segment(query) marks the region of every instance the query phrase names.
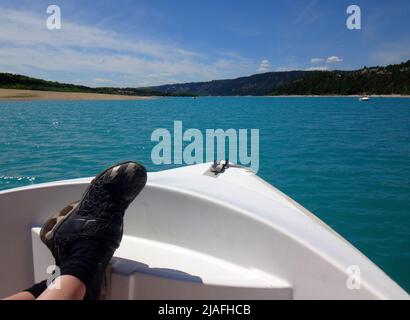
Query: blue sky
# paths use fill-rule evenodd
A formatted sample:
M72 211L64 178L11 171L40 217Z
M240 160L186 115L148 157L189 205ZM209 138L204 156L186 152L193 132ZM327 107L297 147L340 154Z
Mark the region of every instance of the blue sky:
M127 0L105 1L64 1L0 0L0 71L18 73L53 80L96 86L144 86L168 83L230 78L268 71L319 69L352 69L374 65L383 65L410 60L410 0L330 1L326 0L264 1L213 1L172 1L166 0L133 1ZM362 30L347 30L346 25L346 9L351 4L357 4L361 7ZM61 7L62 30L50 30L46 28L47 8L51 3Z

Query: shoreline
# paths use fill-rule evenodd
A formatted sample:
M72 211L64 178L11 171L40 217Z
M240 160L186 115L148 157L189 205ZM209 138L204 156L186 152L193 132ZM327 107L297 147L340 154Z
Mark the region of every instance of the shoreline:
M4 89L0 88L0 101L21 101L44 100L141 100L152 99L152 96L133 96L110 94L93 93L71 92L46 91L36 90L14 89Z
M154 96L133 96L113 94L92 93L72 92L45 91L37 90L15 89L4 89L0 88L0 101L24 101L45 100L43 101L52 100L78 100L82 101L93 100L147 100L157 98ZM263 96L232 96L235 97L253 97L276 98L358 98L362 95L278 95L274 96L268 95ZM394 94L390 95L367 95L371 98L410 98L410 95L405 95ZM203 96L206 97L229 97L227 96ZM198 96L199 99L202 96Z
M344 98L342 97L351 98L359 98L363 96L361 95L278 95L274 96L264 96L262 97L277 98L295 98L299 97L303 98L308 97L314 97L321 98L319 97L328 98ZM366 95L370 98L410 98L410 95L409 95L390 94L392 95Z

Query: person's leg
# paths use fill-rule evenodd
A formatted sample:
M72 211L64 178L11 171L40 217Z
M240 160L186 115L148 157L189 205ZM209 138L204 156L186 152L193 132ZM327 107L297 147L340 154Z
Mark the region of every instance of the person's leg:
M81 200L74 205L69 206L49 219L44 225L40 233L40 237L50 250L54 257L57 265L60 269L60 275L66 275L73 276L85 285L86 292L78 295L87 300L101 299L103 285L107 267L115 251L120 244L123 232L123 217L127 208L145 186L147 178L146 169L140 164L129 161L112 166L95 177L86 191ZM61 297L57 294L51 294L48 289L47 294L41 298ZM72 297L70 292L63 297ZM75 287L76 283L69 283Z
M58 288L51 286L46 289L36 300L81 300L85 297L86 287L82 281L75 277L70 275L63 275L53 280L60 283Z
M146 170L142 165L134 162L126 162L111 167L105 170L94 179L79 203L67 207L47 221L41 230L40 235L41 240L45 243L52 253L61 272L54 282L59 281L57 290L54 284L47 288L46 280L22 292L10 297L14 299L25 298L44 300L83 299L99 299L105 290L101 290L106 269L113 254L120 244L123 232L123 217L126 209L144 187L147 179Z
M71 300L81 300L85 297L86 288L85 284L75 276L67 275L63 275L56 278L51 286L47 287L45 280L23 291L5 298L2 300Z
M30 292L24 291L4 298L1 300L35 300L35 298Z
M23 291L8 297L4 298L4 300L33 300L40 296L47 288L47 280L44 280L40 282L35 284L29 288L28 288Z

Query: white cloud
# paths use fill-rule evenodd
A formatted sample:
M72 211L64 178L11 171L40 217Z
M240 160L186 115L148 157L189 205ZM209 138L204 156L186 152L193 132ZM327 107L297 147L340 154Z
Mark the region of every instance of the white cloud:
M335 63L339 63L343 61L343 59L342 59L337 56L331 56L327 58L326 61L327 63L331 63L331 64Z
M263 59L260 64L257 70L259 72L265 72L269 71L270 67L269 61L267 59Z
M50 80L67 81L74 81L78 79L83 79L83 84L94 85L110 79L115 86L127 86L154 85L158 83L208 80L242 75L251 71L251 61L238 55L233 54L228 55L220 54L208 55L183 48L173 43L137 37L126 37L120 34L90 26L82 25L63 20L62 30L47 30L46 25L46 16L36 16L29 12L12 10L0 8L0 71L20 73L36 76L46 75Z
M111 79L101 78L96 78L93 80L97 83L109 83L113 81Z
M325 60L324 59L320 58L311 58L310 61L311 64L316 64L321 63Z
M318 64L326 62L326 63L330 64L334 64L342 62L344 60L336 56L330 56L325 59L326 58L311 58L310 61L311 64ZM318 67L314 67L306 69L308 70L326 70L329 68L320 66Z
M303 70L307 71L327 71L330 69L326 66L318 66L316 67L310 67Z

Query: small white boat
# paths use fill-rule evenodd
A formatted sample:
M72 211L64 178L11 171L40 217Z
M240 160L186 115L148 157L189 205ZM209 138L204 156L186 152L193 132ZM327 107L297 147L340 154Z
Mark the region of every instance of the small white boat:
M408 294L366 257L334 231L312 214L246 168L220 166L216 169L210 169L210 164L201 164L171 170L149 173L147 186L127 210L125 217L125 227L123 240L112 261L111 279L108 298L113 299L409 299ZM47 267L53 263L52 257L39 238L39 229L47 218L68 203L80 198L92 178L83 178L28 186L0 192L0 296L9 295L47 277Z
M369 96L365 95L363 97L362 95L359 99L359 101L369 101L370 100Z

